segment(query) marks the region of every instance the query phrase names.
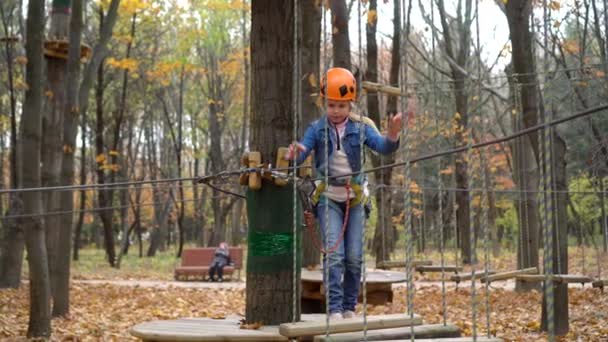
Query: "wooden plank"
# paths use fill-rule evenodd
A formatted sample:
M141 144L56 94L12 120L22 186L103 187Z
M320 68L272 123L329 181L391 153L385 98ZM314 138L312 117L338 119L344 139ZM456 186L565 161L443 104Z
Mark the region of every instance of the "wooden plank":
M405 268L405 261L400 260L398 261L394 261L386 260L388 261L383 261L379 262L376 266L376 268L381 269L401 268ZM432 261L430 260L416 260L412 261L412 267L423 266L428 266L432 265Z
M366 273L366 280L367 284L380 283L386 283L390 284L394 283L405 282L406 281L406 277L404 272L391 271L377 270L372 270L368 269ZM322 283L323 275L321 270L309 270L305 268L302 268L301 273L301 278L302 282L311 282Z
M608 280L597 280L593 282L592 285L595 288L600 288L602 291L604 287L608 287Z
M416 342L475 342L473 341L480 342L504 342L504 340L500 338L494 337L489 338L485 336L479 336L474 339L473 337L464 337L446 338L442 338L420 339L415 339ZM376 341L379 342L389 342L389 340L385 340L383 341Z
M586 276L578 275L564 274L566 275L552 275L553 281L556 283L579 283L583 284L592 282L592 278ZM543 274L533 274L531 275L520 275L516 276L516 279L526 282L541 282L545 280L547 276Z
M219 320L204 318L188 318L184 319L146 322L137 325L131 328L130 334L145 341L157 341L155 342L172 341L180 342L189 341L287 341L289 340L278 333L278 326L264 326L257 330L240 329L239 319L229 319Z
M460 330L457 326L449 324L444 326L443 324L433 324L431 325L424 325L414 326L414 336L417 342L419 338L460 337ZM367 340L370 341L404 339L411 339L411 327L402 327L397 328L374 330L367 331ZM344 333L331 335L328 339L325 335L315 336L314 342L351 342L349 341L357 342L363 340L363 332L356 332L352 333Z
M462 281L472 280L472 272L468 272L470 273L461 273L455 274L450 277L450 280L458 283ZM486 272L483 270L479 271L476 271L475 276L477 280L481 277L485 276ZM491 270L487 272L490 275L496 274L496 271Z
M483 284L487 281L491 282L500 280L504 280L513 278L519 275L528 274L535 274L539 273L537 267L530 267L532 268L528 268L519 270L503 272L497 273L493 275L488 276L487 278L485 277L481 277L480 279Z
M415 267L416 271L421 273L425 273L442 272L442 268L444 272L459 272L463 270L463 268L459 266L448 265L440 266L442 265L438 265L428 266L423 265Z
M415 316L412 320L409 315L403 314L389 314L391 315L371 316L367 316L367 329L372 330L390 328L403 327L413 325L421 325L422 321L419 316ZM284 323L279 326L279 333L286 337L290 337L311 336L324 334L327 328L325 321L307 321L294 323ZM329 333L332 334L350 332L354 332L363 330L364 324L363 317L356 318L330 321L329 327Z

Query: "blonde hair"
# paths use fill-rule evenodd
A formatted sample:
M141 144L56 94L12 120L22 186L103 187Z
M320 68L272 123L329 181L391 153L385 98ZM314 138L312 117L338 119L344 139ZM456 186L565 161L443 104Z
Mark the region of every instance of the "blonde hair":
M374 121L368 117L363 116L359 114L356 114L352 112L349 113L349 118L355 122L359 122L371 127L372 128L379 134L381 134L376 125Z

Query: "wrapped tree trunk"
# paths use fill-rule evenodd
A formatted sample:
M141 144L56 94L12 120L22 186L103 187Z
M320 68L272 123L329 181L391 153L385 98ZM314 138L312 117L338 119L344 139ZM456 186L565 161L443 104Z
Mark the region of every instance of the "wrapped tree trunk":
M249 323L262 321L267 325L277 324L295 319L299 321L299 302L300 266L299 257L294 270L294 242L299 252L300 223L297 227L298 233L293 235L292 216L293 203L291 183L281 188L265 181L260 191L249 190L247 194L247 213L249 222L247 268L246 319ZM275 164L278 146L287 146L292 139L292 130L294 126L292 111L292 88L294 67L293 58L293 24L294 10L292 1L274 1L252 0L251 54L252 68L252 104L250 150L261 152L262 162Z

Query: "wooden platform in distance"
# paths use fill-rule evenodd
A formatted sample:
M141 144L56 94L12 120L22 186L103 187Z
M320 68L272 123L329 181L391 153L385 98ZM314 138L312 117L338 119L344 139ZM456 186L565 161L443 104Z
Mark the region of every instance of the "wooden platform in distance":
M460 272L464 269L460 266L444 265L445 266L438 265L428 266L422 265L416 267L415 270L421 273L430 273L443 272L456 272Z
M532 268L528 268L519 270L503 272L500 272L493 275L488 276L487 278L482 276L480 279L483 284L487 281L491 282L496 281L509 279L514 278L519 275L530 274L537 274L539 270L535 267L530 267Z
M372 330L389 328L404 327L412 325L422 325L422 320L419 316L415 316L411 320L410 315L404 314L391 314L379 316L367 316L367 329ZM279 333L286 337L291 337L312 336L325 334L327 327L325 321L305 321L294 323L284 323L279 326ZM354 332L363 330L364 322L363 317L331 321L330 320L329 333L332 334L350 332Z
M590 283L594 280L590 277L580 275L564 274L562 275L552 275L553 281L556 283L579 283L581 284ZM529 275L520 275L516 276L516 279L521 281L528 282L543 282L546 277L544 274L531 274Z
M386 260L388 261L383 261L379 262L376 266L376 268L381 269L403 268L405 268L406 264L404 260L394 261ZM412 263L412 267L423 266L428 266L432 265L432 261L430 260L413 260Z
M467 272L469 273L461 273L455 274L450 277L450 280L458 283L462 281L467 281L472 279L472 272ZM485 276L486 272L483 270L479 270L481 271L476 271L475 274L476 279L480 279L480 278ZM496 274L496 271L490 270L489 272L488 270L488 275L492 275Z
M414 332L415 340L417 341L421 338L460 337L460 330L457 326L449 324L444 326L443 324L433 324L431 325L424 325L414 326ZM371 330L367 332L367 341L390 340L398 340L411 339L411 327L402 327L400 328L395 328L376 330ZM331 335L328 339L325 335L315 336L314 338L314 342L356 342L363 340L363 332L353 332L351 333L343 333Z

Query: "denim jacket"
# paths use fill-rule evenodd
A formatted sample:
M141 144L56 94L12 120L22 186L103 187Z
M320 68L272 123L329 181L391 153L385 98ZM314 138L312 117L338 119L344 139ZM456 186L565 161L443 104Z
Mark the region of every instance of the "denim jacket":
M397 150L399 146L399 141L394 142L382 135L374 128L363 123L354 121L349 118L345 130L341 145L347 157L351 169L356 172L361 170L361 152L360 129L363 136L363 143L376 152L383 154L389 154ZM328 120L326 115L320 119L310 124L305 133L301 143L306 147L306 151L302 151L297 158L297 164L302 163L313 149L315 152L315 167L318 175L324 175L325 171L325 163L332 155L336 141L336 135L333 125ZM330 137L327 143L329 153L324 153L326 145L325 140L326 135ZM328 129L327 135L324 131Z

